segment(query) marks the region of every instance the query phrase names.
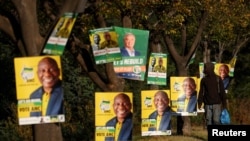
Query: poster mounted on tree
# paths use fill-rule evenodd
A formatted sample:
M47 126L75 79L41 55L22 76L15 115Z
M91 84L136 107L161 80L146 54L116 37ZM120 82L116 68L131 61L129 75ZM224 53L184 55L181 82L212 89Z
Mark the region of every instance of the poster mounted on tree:
M102 64L111 62L115 61L120 60L122 59L118 42L118 34L115 32L114 27L107 27L105 28L100 28L92 30L90 30L90 32L89 36L93 53L93 54L95 61L96 64Z
M44 54L61 55L63 54L64 50L68 40L69 35L70 36L72 29L73 28L78 14L76 13L64 13L64 15L60 18L52 32L51 35L48 40L47 43L44 48L43 52Z
M230 64L224 63L216 63L215 65L215 69L214 70L217 75L220 75L220 72L222 69L226 71L227 74L226 75L230 77L233 77L234 73L235 72L229 70L232 70Z
M168 90L144 90L146 91L141 91L141 120L142 118L141 125L141 131L142 136L147 136L166 135L171 135L171 118L172 112L170 106L170 91Z
M220 76L223 82L224 88L226 93L228 93L228 89L230 85L230 83L234 75L234 68L236 60L235 59L237 58L233 58L230 62L229 64L225 63L215 63L214 61L214 71L216 75ZM200 67L200 73L202 73L201 70L204 70L204 63L198 63L200 64L199 69ZM203 72L203 76L204 78L204 74Z
M95 95L95 140L97 141L112 140L122 140L126 141L128 140L132 140L133 118L133 96L131 92L96 92Z
M145 30L134 29L130 28L114 27L116 32L118 35L118 41L120 48L121 52L122 60L118 61L114 61L114 69L118 77L129 79L136 80L144 81L145 77L146 69L147 56L148 46L149 31Z
M157 53L151 53L148 65L148 71L147 84L162 85L166 85L167 73L167 54Z
M170 81L171 97L171 106L174 112L174 114L184 116L196 116L197 114L197 100L198 94L197 81L197 77L170 77Z
M17 100L18 101L17 106L19 125L24 125L39 124L61 122L65 121L64 109L63 104L63 95L62 78L61 61L60 56L38 56L36 57L25 57L15 58L14 61L15 69L15 73Z

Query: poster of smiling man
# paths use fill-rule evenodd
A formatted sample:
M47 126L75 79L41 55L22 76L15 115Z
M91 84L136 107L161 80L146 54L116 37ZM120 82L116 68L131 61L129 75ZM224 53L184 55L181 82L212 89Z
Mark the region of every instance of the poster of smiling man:
M36 57L22 57L14 59L15 71L16 84L17 102L18 100L17 107L18 117L19 121L19 125L41 124L45 123L64 122L65 120L64 114L63 99L63 95L62 78L61 61L60 56L38 56Z
M197 114L197 99L198 95L197 90L197 77L170 77L171 97L171 107L172 107L175 114L185 116L196 116Z
M171 135L171 117L172 111L170 107L170 95L169 90L144 90L146 91L141 91L141 117L142 121L141 126L142 136L147 136L166 135Z
M133 100L132 93L128 92L96 92L95 95L95 140L98 141L111 141L115 140L124 141L132 140L133 118Z
M118 77L129 79L136 80L144 81L145 77L146 69L147 53L148 45L149 31L129 28L115 27L115 31L117 32L118 36L118 42L120 47L122 58L122 60L118 61L114 61L114 69Z

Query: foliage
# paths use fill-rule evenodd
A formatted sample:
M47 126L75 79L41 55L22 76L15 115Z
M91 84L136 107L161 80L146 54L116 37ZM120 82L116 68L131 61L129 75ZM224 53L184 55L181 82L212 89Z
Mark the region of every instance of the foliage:
M247 62L249 61L249 43L245 49L244 47L240 53L240 54L237 58L235 71L235 75L232 81L231 81L229 93L232 97L233 98L240 98L249 97L250 95L249 96L250 87L248 81L249 83L250 77L250 72L245 70L250 70L250 67Z
M0 83L1 87L0 92L0 105L1 109L0 110L1 114L0 123L0 140L7 140L5 141L13 140L17 141L30 140L32 139L32 133L31 126L18 126L17 109L16 93L15 84L14 62L13 58L21 55L18 52L14 47L14 45L10 44L9 45L7 41L7 44L0 44L0 63L2 70L1 68L0 73L3 75L0 75ZM6 37L2 37L0 38L4 38Z
M63 82L64 88L65 108L66 122L62 124L63 134L65 139L68 140L78 140L83 138L87 140L91 140L92 139L94 135L92 131L94 131L94 110L95 112L94 105L94 94L96 87L88 77L82 71L80 67L72 57L73 56L66 51L62 57L63 71ZM83 133L89 133L87 134L81 134Z

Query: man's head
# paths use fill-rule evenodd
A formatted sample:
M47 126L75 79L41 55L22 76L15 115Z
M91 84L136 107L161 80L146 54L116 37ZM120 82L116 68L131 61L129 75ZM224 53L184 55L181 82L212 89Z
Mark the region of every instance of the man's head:
M60 70L57 63L53 58L49 57L44 57L46 58L41 59L38 64L38 68L37 72L39 80L41 83L43 87L44 91L49 93L51 92L53 88L57 83L60 79L59 78L60 74Z
M128 33L124 35L124 45L127 49L132 50L134 50L135 38L134 34L130 33Z
M154 96L154 104L159 115L162 115L164 112L167 107L168 109L169 103L169 98L166 92L161 90L159 91L157 91Z
M95 34L94 33L93 38L95 44L99 44L100 42L100 35L99 34Z
M151 66L155 66L156 62L156 58L154 57L152 57L151 64Z
M128 115L129 114L131 113L132 105L132 104L130 100L129 96L124 93L119 93L121 94L116 95L114 99L113 108L119 122L123 122L123 121Z
M163 65L163 61L162 57L159 57L158 62L158 63L161 67Z
M184 92L186 96L186 98L190 98L190 97L195 90L196 92L196 84L194 79L190 77L186 78L185 78L183 82L183 86L182 84Z
M109 32L105 32L104 35L104 37L106 41L110 41L111 40L111 36Z
M72 22L74 20L72 19L68 19L65 25L65 28L68 28Z
M229 76L229 68L226 64L222 64L221 66L220 64L219 70L219 74L222 79L224 79L224 78Z
M206 75L210 75L214 74L214 64L212 62L208 62L204 64L204 74Z

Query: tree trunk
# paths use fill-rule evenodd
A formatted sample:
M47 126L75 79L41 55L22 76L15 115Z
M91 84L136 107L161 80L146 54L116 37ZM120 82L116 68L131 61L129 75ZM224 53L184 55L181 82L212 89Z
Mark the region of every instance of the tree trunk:
M34 139L34 141L63 141L63 137L62 135L60 123L51 123L49 124L41 124L33 125Z

